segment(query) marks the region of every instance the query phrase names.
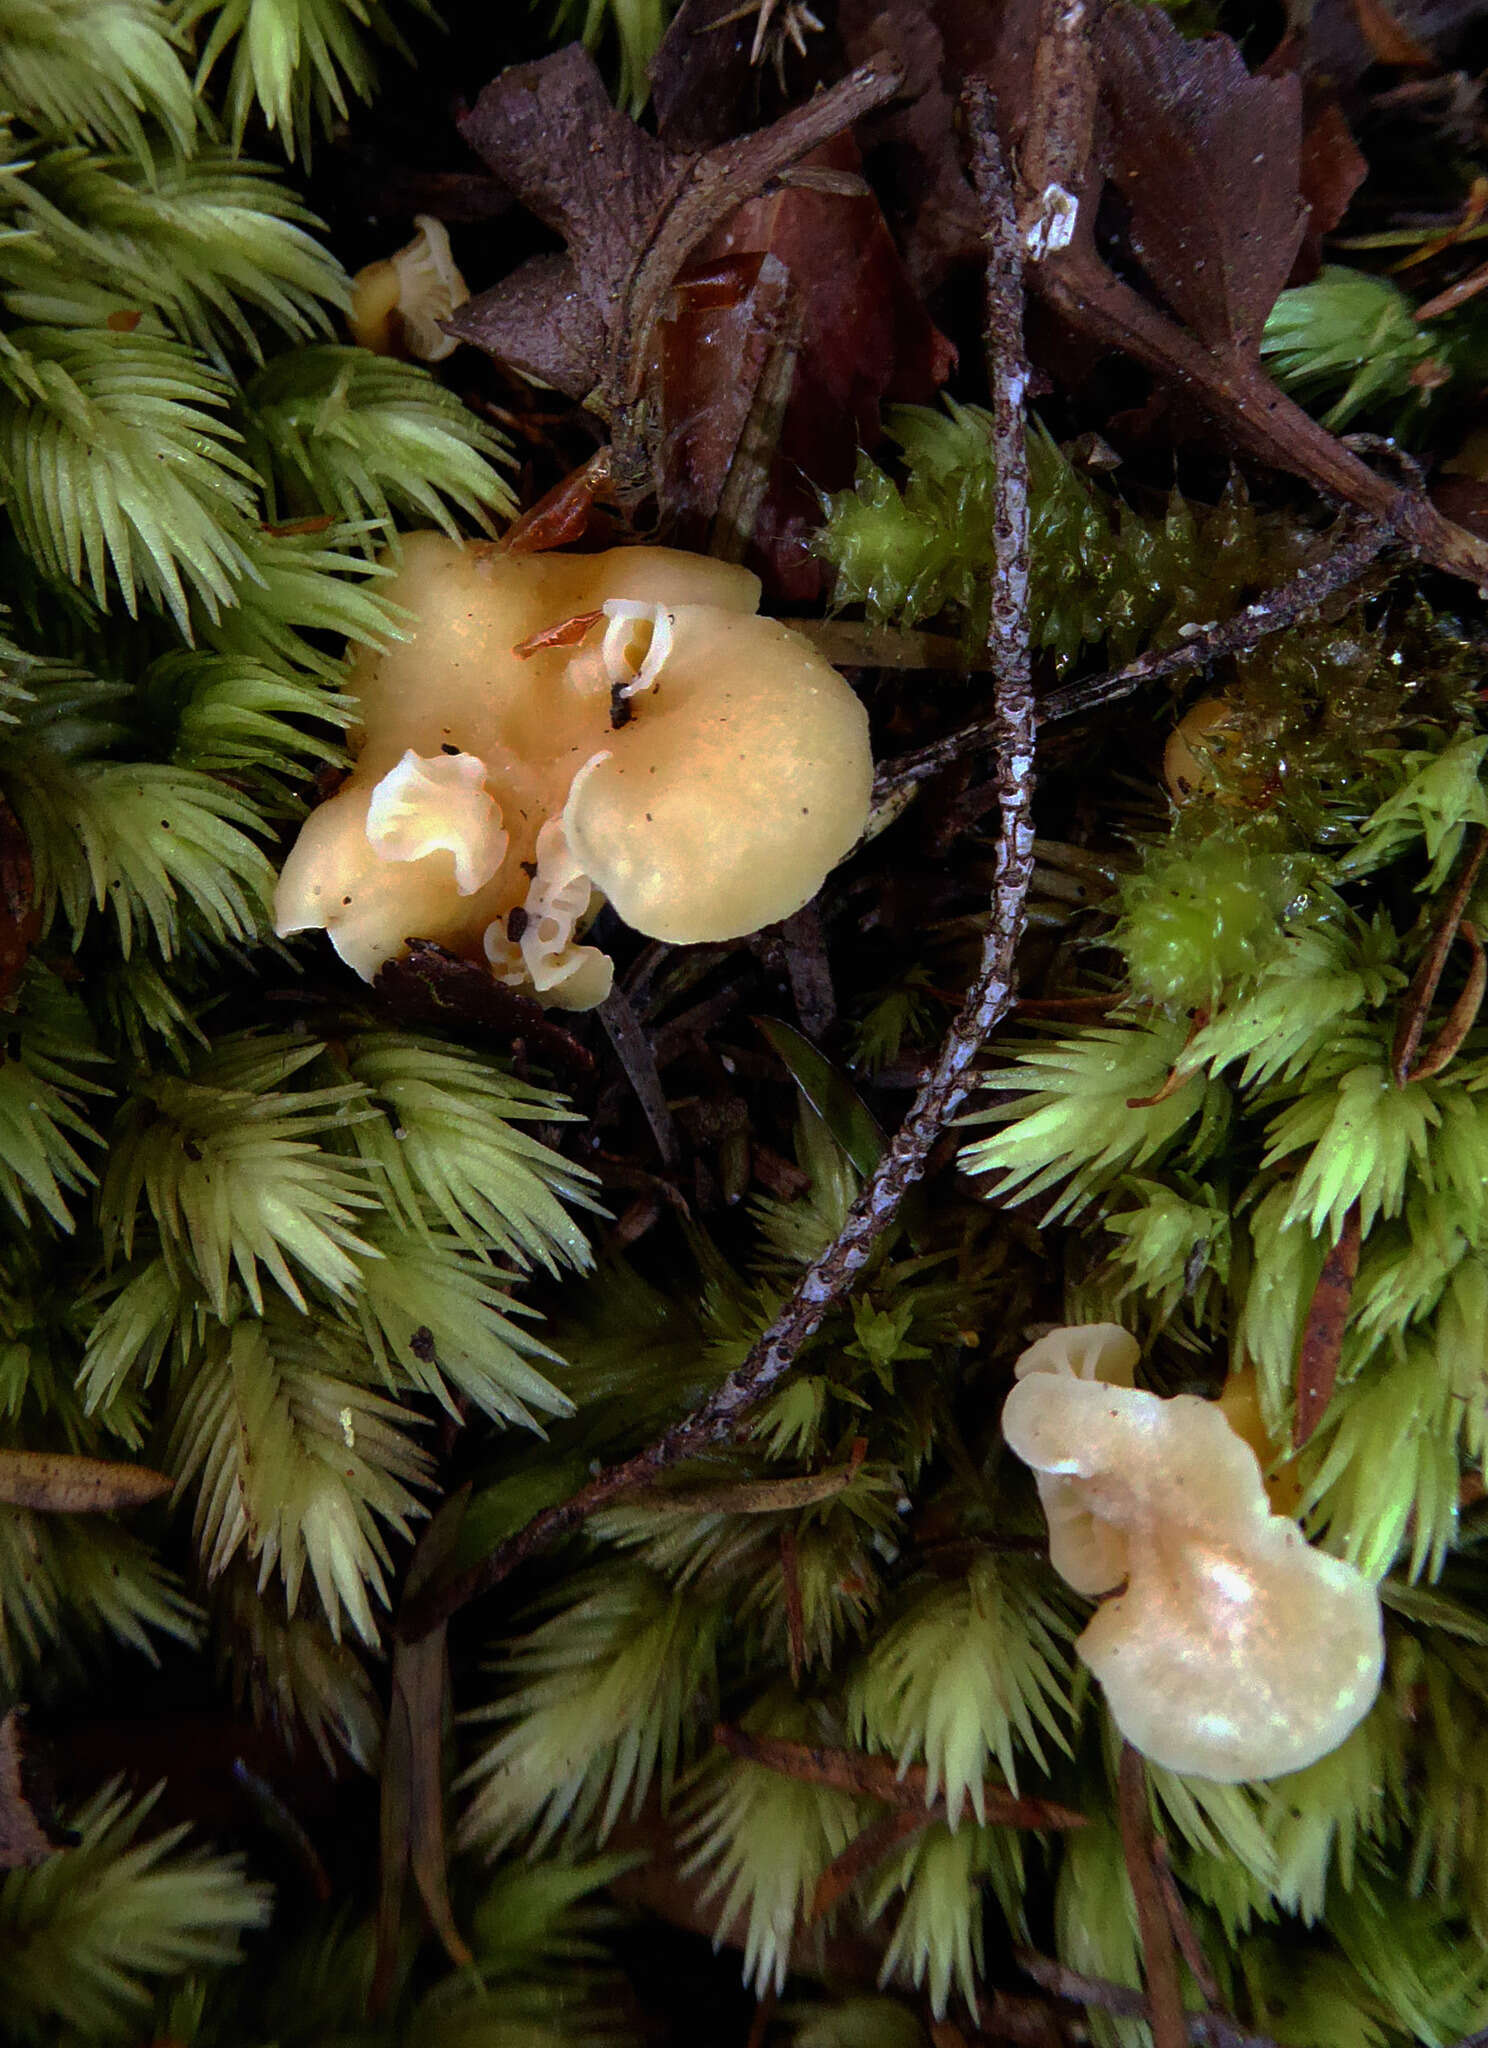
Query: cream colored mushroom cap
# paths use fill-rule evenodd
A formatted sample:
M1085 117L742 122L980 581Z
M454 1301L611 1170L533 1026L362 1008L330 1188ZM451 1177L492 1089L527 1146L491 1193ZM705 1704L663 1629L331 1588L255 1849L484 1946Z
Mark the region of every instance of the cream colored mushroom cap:
M584 556L558 554L514 555L428 531L406 535L396 573L379 587L379 594L411 615L409 637L382 650L362 650L348 680L365 746L357 771L381 775L410 749L429 756L446 744L494 764L508 748L526 757L551 759L569 745L593 752L593 710L565 695L562 679L574 649L554 645L517 660L514 647L570 618L600 609L607 599L628 598L669 605L706 604L752 615L760 597L759 580L741 567L666 549L639 546Z
M453 854L439 851L411 861L388 861L369 843L366 827L373 790L366 782L352 782L309 814L281 872L274 899L275 931L281 936L325 928L340 958L367 981L411 939L428 940L462 954L479 947L484 930L501 909L501 878L467 896L458 892Z
M636 720L616 734L611 751L577 782L564 815L569 841L585 869L628 924L651 936L681 944L741 937L802 908L860 837L866 821L873 773L867 716L851 689L802 637L774 620L667 602L674 619L672 649L654 686L638 699Z
M1071 1373L1078 1379L1099 1381L1113 1385L1132 1386L1141 1351L1136 1339L1124 1327L1110 1322L1059 1327L1045 1334L1022 1352L1013 1366L1016 1378L1020 1380L1035 1372Z
M610 969L577 972L578 953L552 954L577 939L601 892L645 935L681 942L738 937L800 909L858 838L866 821L872 774L866 715L847 683L795 632L756 615L759 580L739 567L671 550L641 547L588 556L515 555L429 533L410 535L383 592L408 618L406 639L358 654L347 687L357 706L353 772L341 790L312 813L284 864L274 904L279 933L325 927L340 955L368 980L413 938L434 940L518 986L536 972L528 955L543 941L543 976L531 982L545 1001L578 1007L601 999Z
M1051 1563L1071 1587L1089 1597L1119 1586L1127 1573L1126 1533L1095 1513L1085 1479L1038 1470L1035 1483L1049 1527ZM1131 1387L1141 1351L1134 1337L1120 1325L1103 1323L1056 1328L1027 1348L1015 1362L1015 1374L1020 1381L1032 1374L1073 1376L1079 1380Z
M1002 1421L1007 1444L1045 1481L1055 1482L1063 1523L1051 1519L1051 1556L1069 1582L1090 1595L1126 1586L1098 1610L1075 1647L1102 1683L1112 1714L1127 1741L1159 1765L1222 1782L1267 1778L1302 1768L1337 1746L1367 1712L1378 1691L1384 1654L1379 1600L1372 1583L1352 1566L1309 1547L1296 1523L1271 1513L1258 1462L1215 1404L1191 1396L1163 1397L1046 1370L1033 1370L1010 1393Z

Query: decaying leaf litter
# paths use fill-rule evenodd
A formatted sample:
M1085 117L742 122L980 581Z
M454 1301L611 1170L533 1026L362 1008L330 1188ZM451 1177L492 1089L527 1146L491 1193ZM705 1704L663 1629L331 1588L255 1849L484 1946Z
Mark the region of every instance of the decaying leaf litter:
M515 550L665 541L745 563L869 704L879 767L869 836L806 910L747 941L680 949L596 925L620 972L597 1018L563 1017L414 934L365 1001L308 945L299 973L234 964L244 1020L311 1035L275 1053L279 1137L324 1132L457 1261L417 1269L424 1303L494 1239L544 1324L503 1367L558 1387L544 1443L493 1434L475 1355L383 1297L325 1319L360 1255L366 1205L350 1166L300 1247L204 1238L211 1166L175 1211L161 1197L160 1119L211 1149L271 1077L249 1048L216 1052L126 1107L102 1195L130 1288L86 1342L93 1402L128 1385L131 1332L176 1392L157 1462L15 1448L8 1500L49 1515L182 1494L219 1614L250 1630L254 1566L348 1632L249 1654L260 1716L368 1763L366 1655L391 1647L377 1936L311 1932L303 1964L336 1989L327 2008L392 2042L459 2019L500 2039L688 2038L697 2020L646 1959L681 1955L666 1919L741 1948L755 1999L708 2039L1054 2042L1147 2019L1155 2040L1453 2039L1483 2025L1479 1789L1461 1763L1488 1696L1474 1539L1483 1445L1480 1077L1482 485L1477 473L1478 24L1344 3L1287 23L1118 4L780 8L685 0L642 78L646 11L619 7L624 82L575 43L472 77L460 26L424 55L439 119L365 118L319 147L309 189L354 253L421 212L451 225L471 288L442 385L517 450ZM1206 1788L1122 1748L1068 1648L1083 1616L1047 1566L1040 1517L997 1443L1011 1359L1041 1327L1108 1320L1136 1329L1160 1394L1245 1390L1313 1534L1384 1582L1391 1632L1382 1702L1331 1759L1270 1785ZM421 1030L514 1078L500 1109L535 1120L602 1254L594 1276L556 1280L577 1239L503 1243L491 1199L448 1180L434 1222L418 1178ZM252 1469L274 1370L366 1477L348 1577ZM283 1880L323 1896L331 1813L371 1843L365 1780L332 1793L270 1744L245 1771ZM331 524L294 437L352 389L298 398L257 385L276 539L312 547ZM45 951L61 883L36 861L46 797L7 783L7 993ZM15 1863L62 1869L12 1717L4 1829ZM433 1427L394 1449L395 1405L365 1390L336 1407L360 1343L408 1377ZM243 2039L230 1968L160 2011L165 2037ZM1179 715L1216 702L1194 781L1163 770ZM299 1358L278 1285L331 1336L330 1371ZM102 1794L79 1821L95 1864L134 1826ZM234 1738L172 1663L202 1757ZM387 512L398 485L350 467L336 503ZM731 1958L681 1963L723 2014ZM453 1971L418 1944L407 1869ZM154 1309L187 1276L197 1334ZM299 2039L265 1970L262 2029ZM629 1919L576 1918L607 1887ZM182 583L140 576L184 620ZM83 1182L52 1168L52 1213ZM410 1564L413 1518L444 1503ZM507 1915L541 1927L502 1948Z

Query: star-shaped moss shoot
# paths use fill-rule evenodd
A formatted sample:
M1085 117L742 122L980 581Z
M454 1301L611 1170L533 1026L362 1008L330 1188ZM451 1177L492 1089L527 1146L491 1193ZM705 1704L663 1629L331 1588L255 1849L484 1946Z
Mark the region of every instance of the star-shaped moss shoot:
M1056 1330L1022 1355L1002 1419L1006 1442L1034 1471L1049 1524L1052 1563L1075 1591L1104 1599L1075 1646L1103 1686L1114 1720L1131 1745L1160 1766L1221 1782L1264 1779L1305 1767L1337 1746L1368 1711L1379 1690L1383 1653L1380 1605L1374 1586L1358 1569L1309 1547L1297 1522L1271 1512L1257 1459L1216 1404L1194 1396L1160 1397L1131 1385L1139 1349L1128 1333L1110 1324Z
M360 728L351 778L308 818L282 872L274 908L279 934L325 928L340 956L367 980L416 938L487 963L499 981L572 1011L601 1002L611 986L612 961L580 936L602 897L637 931L680 944L737 938L802 908L863 832L873 774L865 712L848 686L797 633L757 614L759 581L739 567L676 551L640 546L587 556L516 555L427 532L409 537L385 594L411 615L410 637L382 652L364 651L349 678Z

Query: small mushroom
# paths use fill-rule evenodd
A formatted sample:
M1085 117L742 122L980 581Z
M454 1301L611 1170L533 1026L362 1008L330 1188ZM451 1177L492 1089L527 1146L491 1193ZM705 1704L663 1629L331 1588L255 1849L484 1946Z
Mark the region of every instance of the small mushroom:
M1295 1460L1289 1454L1285 1444L1272 1435L1263 1413L1257 1374L1253 1365L1233 1363L1217 1401L1229 1424L1256 1455L1274 1513L1294 1517L1301 1505L1305 1488Z
M1191 706L1169 737L1163 755L1163 777L1176 804L1189 804L1196 796L1213 796L1223 793L1225 772L1235 770L1243 757L1243 744L1236 708L1222 698L1205 698Z
M1297 1523L1271 1512L1257 1458L1216 1404L1187 1394L1165 1399L1130 1385L1137 1346L1113 1325L1056 1331L1023 1354L1002 1418L1009 1447L1033 1469L1050 1524L1052 1562L1076 1591L1105 1598L1075 1646L1100 1681L1122 1735L1153 1762L1222 1783L1267 1778L1302 1768L1336 1747L1367 1712L1379 1689L1383 1658L1380 1606L1374 1587L1355 1567L1309 1547Z
M353 280L349 323L354 341L378 354L415 357L426 362L443 361L459 346L440 326L469 298L469 290L454 261L446 228L433 216L416 215L416 237L392 256L362 268Z
M682 944L737 938L799 910L864 830L872 775L866 715L847 683L795 632L755 613L759 582L742 568L667 549L639 547L586 556L514 555L430 533L406 537L400 569L383 589L414 621L409 639L358 659L347 686L358 706L355 768L343 787L310 815L283 869L274 904L278 932L326 929L339 955L368 980L414 938L434 941L553 1006L587 1009L609 993L611 961L581 938L601 900L644 934Z

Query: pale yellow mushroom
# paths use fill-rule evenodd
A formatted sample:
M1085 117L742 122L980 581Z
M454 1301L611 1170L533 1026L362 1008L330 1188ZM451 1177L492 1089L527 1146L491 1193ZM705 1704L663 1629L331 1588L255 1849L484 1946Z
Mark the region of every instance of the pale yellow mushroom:
M1183 806L1198 796L1214 796L1222 791L1224 775L1238 766L1243 746L1236 708L1221 698L1205 698L1192 705L1166 741L1163 760L1163 777L1175 802Z
M1268 1428L1261 1405L1260 1392L1255 1367L1244 1363L1232 1365L1217 1401L1232 1429L1251 1447L1262 1470L1268 1498L1274 1511L1282 1515L1296 1515L1305 1491L1295 1462Z
M378 354L416 357L425 362L439 362L453 354L458 344L439 325L470 297L468 288L454 261L446 228L433 216L417 215L415 238L392 256L364 267L353 280L349 323L354 341Z
M799 910L863 832L872 774L866 716L851 689L796 633L755 613L760 585L747 571L703 557L645 546L589 556L509 554L421 533L405 539L400 570L383 588L414 620L408 639L358 658L348 684L358 708L355 769L341 789L309 817L283 869L274 908L279 933L325 928L339 954L367 980L416 937L485 963L499 979L558 1007L588 1008L609 993L609 957L581 941L586 922L603 899L646 935L686 944L738 937Z
M1136 1346L1118 1347L1110 1325L1054 1333L1019 1359L1019 1379L1004 1408L1003 1431L1010 1448L1034 1469L1050 1521L1052 1561L1078 1592L1106 1598L1077 1642L1077 1652L1099 1679L1122 1736L1152 1761L1178 1771L1223 1782L1268 1778L1301 1768L1335 1748L1367 1712L1379 1689L1383 1655L1380 1605L1372 1583L1354 1567L1309 1547L1297 1523L1271 1512L1254 1452L1236 1433L1217 1404L1192 1396L1159 1397L1129 1384ZM1088 1375L1103 1353L1116 1369L1112 1380Z

